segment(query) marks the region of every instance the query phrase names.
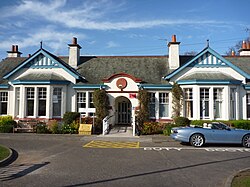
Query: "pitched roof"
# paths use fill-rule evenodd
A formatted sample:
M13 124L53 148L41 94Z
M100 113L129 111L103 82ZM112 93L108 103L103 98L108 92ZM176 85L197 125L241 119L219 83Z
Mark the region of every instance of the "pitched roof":
M7 80L3 79L3 76L8 73L14 69L22 62L28 58L26 57L8 57L4 59L2 59L4 60L0 62L0 84L4 84L7 83Z
M223 57L239 68L243 71L250 75L250 56L225 56L227 57Z
M27 80L32 81L65 81L66 79L60 75L59 75L55 73L30 73L26 75L19 78L18 80L25 81L29 81Z
M223 73L219 72L197 72L192 74L191 74L184 77L179 80L237 80L232 77Z
M164 80L162 80L162 77L171 72L168 65L168 56L91 56L87 57L80 57L80 64L77 70L81 75L85 77L88 83L94 84L98 84L102 83L102 79L107 78L115 74L123 72L124 73L129 74L142 80L143 82L153 84L164 84L168 83ZM186 58L187 59L191 58L188 56L181 56L180 60L182 64L186 62ZM68 62L68 57L62 57L60 58L66 62Z

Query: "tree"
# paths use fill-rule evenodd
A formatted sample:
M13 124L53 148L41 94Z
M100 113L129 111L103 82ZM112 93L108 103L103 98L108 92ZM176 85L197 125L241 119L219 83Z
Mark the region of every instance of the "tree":
M143 126L144 122L149 121L149 107L150 97L149 93L145 90L139 90L138 95L139 105L139 109L140 110L136 111L136 120L137 124L141 129Z
M109 98L105 91L106 90L95 90L93 94L93 103L96 109L96 116L97 118L95 122L95 130L97 131L101 131L102 129L102 121L108 114L109 116Z
M172 101L173 107L172 106L173 111L172 114L172 118L175 118L180 117L181 109L182 111L183 97L183 91L181 87L176 82L173 84L172 91L172 99L173 97Z

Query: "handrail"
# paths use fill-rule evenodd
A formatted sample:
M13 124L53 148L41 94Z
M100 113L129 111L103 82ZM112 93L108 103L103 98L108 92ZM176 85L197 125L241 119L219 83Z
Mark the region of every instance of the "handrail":
M110 133L109 132L109 120L112 116L113 117L113 115L111 116L107 116L102 120L103 122L103 135Z

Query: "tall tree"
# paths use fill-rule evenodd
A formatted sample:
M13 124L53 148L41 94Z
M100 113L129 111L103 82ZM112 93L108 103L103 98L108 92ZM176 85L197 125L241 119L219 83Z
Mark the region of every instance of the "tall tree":
M175 82L172 88L172 99L173 97L172 101L173 107L172 106L173 111L172 114L172 118L176 118L181 116L180 115L182 109L183 99L183 91L181 87Z

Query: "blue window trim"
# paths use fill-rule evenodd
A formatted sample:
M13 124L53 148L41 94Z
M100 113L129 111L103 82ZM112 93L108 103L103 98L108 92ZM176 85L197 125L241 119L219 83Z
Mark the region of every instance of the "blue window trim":
M203 56L204 54L208 52L210 53L217 58L217 60L219 59L227 65L242 75L246 78L250 79L250 75L243 71L239 68L224 58L212 49L209 47L206 48L198 54L195 57L185 64L164 77L165 80L169 80L170 79L177 74L187 67L189 66L195 61L199 58Z
M245 90L250 90L250 85L244 85Z
M106 89L107 87L107 85L99 84L95 85L87 84L85 85L74 85L73 88L76 89Z
M172 85L167 85L161 84L157 85L156 83L156 85L152 84L139 84L138 87L144 89L150 89L165 90L171 90L172 89Z
M11 82L13 85L50 85L55 84L66 85L70 83L70 81L52 81L54 80L48 81L25 81L19 80L15 80Z
M199 80L193 79L195 80L180 80L176 82L180 85L205 85L203 84L210 85L230 85L228 84L233 85L239 85L243 82L242 81L236 80Z
M35 58L41 54L42 54L46 57L57 63L58 63L59 66L56 66L61 68L63 69L75 78L78 79L80 79L80 76L68 68L63 65L49 54L43 49L41 49L36 52L36 53L26 60L16 68L7 74L2 78L6 79L9 78L9 77L18 71L30 62Z
M0 85L0 89L8 89L10 85L6 84L7 85Z

